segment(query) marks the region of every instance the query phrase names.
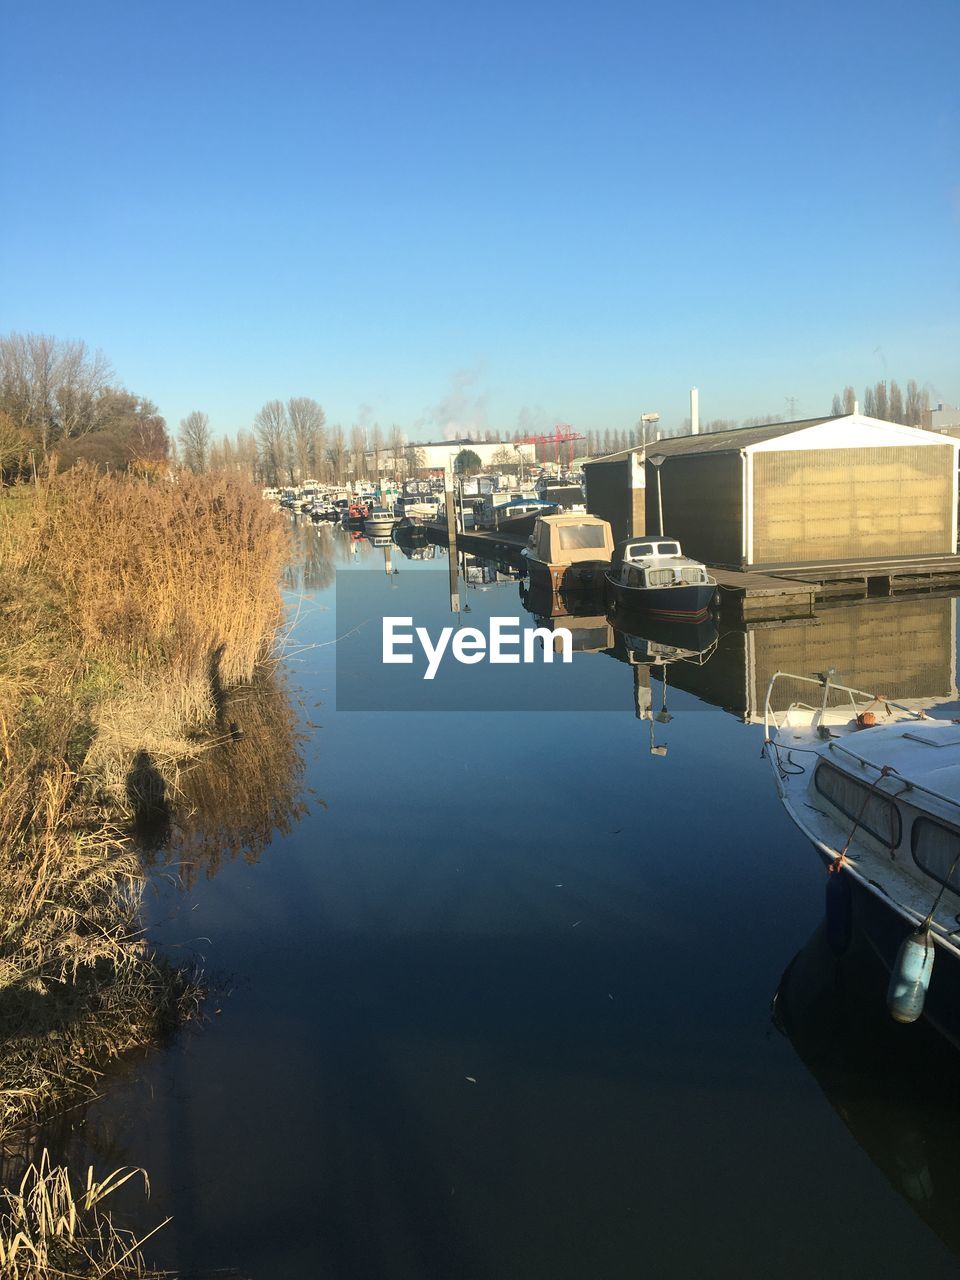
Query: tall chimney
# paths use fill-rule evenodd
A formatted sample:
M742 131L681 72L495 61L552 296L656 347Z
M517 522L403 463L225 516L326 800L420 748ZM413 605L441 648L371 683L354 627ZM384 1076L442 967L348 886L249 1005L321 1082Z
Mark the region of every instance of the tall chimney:
M695 435L699 434L699 393L697 387L692 387L690 393L690 406L691 434Z

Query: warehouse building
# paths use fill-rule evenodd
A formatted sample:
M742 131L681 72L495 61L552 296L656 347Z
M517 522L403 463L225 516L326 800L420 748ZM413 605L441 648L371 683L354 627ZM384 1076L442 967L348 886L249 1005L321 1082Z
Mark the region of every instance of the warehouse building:
M867 417L859 413L663 440L647 448L645 471L645 531L658 532L661 507L665 532L680 540L686 553L719 567L768 569L955 555L957 543L957 458L960 440ZM636 491L622 477L615 499L601 483L599 499L608 511L615 507L623 538L642 531L636 526ZM625 454L587 464L588 509L594 512L590 475L599 463L624 462Z
M611 523L615 545L627 538L645 533L646 508L645 499L646 477L642 449L630 449L614 454L586 461L583 466L587 510L592 514Z

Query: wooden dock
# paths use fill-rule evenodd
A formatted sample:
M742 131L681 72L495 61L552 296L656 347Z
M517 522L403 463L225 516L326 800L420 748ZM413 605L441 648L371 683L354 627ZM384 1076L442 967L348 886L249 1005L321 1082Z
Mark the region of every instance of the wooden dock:
M707 571L716 578L720 592L721 612L736 612L743 620L800 618L812 616L816 592L815 585L805 581L794 581L761 573L720 568L709 566Z
M522 564L521 553L528 541L528 536L495 531L475 530L468 530L457 533L457 545L462 550L481 555L487 555L494 559L503 559ZM437 522L428 522L423 525L431 540L442 545L448 545L447 525Z
M777 577L792 581L805 581L815 585L818 599L885 597L915 592L942 593L960 585L960 555L847 562L840 561L814 565L779 566L769 571Z

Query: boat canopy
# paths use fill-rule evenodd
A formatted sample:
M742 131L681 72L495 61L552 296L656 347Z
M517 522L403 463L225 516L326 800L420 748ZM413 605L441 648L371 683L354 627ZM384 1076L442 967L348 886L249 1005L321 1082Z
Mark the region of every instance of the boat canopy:
M539 516L531 541L530 555L548 564L575 564L590 561L610 562L614 547L611 527L608 522L597 517L584 514Z

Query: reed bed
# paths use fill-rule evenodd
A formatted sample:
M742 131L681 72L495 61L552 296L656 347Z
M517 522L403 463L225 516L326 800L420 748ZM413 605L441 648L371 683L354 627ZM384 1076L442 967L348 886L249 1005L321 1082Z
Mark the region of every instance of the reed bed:
M92 1166L83 1185L77 1185L63 1166L53 1166L45 1149L37 1162L29 1165L17 1189L9 1188L0 1193L0 1280L105 1280L109 1275L124 1280L134 1277L144 1280L163 1275L148 1268L141 1251L148 1236L141 1239L116 1226L104 1202L131 1179L140 1177L149 1196L149 1183L143 1169L117 1169L101 1181L95 1180ZM153 1235L165 1222L148 1234Z
M287 545L284 525L250 485L225 477L179 477L174 481L102 474L80 467L0 498L0 923L0 1151L11 1148L24 1126L94 1094L108 1060L156 1041L200 1007L197 975L165 965L146 945L140 925L144 877L136 826L176 795L175 779L205 726L216 726L228 688L245 683L272 653L281 619L279 581ZM101 1273L77 1255L46 1253L29 1232L13 1247L7 1227L25 1220L23 1186L0 1227L0 1280L65 1275L142 1274L95 1223L87 1240L108 1259ZM46 1164L34 1169L31 1195L44 1221L69 1218L66 1175Z

